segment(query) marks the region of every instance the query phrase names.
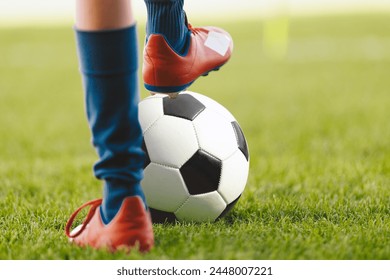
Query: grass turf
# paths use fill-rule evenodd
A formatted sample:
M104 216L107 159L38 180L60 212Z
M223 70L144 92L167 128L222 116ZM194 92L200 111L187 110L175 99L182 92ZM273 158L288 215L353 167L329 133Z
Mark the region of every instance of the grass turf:
M84 112L83 97L71 27L57 28L0 28L0 259L390 259L390 110L390 23L387 15L335 16L291 19L289 48L284 59L271 59L264 51L262 44L262 21L220 22L235 38L235 52L231 62L218 73L199 80L191 89L208 95L226 106L238 119L247 137L251 155L250 175L245 193L229 216L215 223L195 224L155 225L156 247L145 256L133 251L130 255L79 248L69 245L63 232L66 220L75 208L85 201L101 196L101 183L93 178L91 167L97 157L90 143L90 136Z

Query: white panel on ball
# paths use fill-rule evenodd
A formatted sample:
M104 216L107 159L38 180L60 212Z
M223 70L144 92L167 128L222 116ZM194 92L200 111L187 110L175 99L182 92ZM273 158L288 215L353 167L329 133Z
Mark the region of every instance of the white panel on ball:
M146 98L139 103L139 116L143 116L139 118L143 133L148 129L149 129L152 124L164 115L162 103L162 99L158 96L154 97L154 96Z
M193 122L198 138L200 148L206 151L221 160L227 158L233 154L237 149L237 143L235 133L232 124L219 114L215 111L211 110L207 107Z
M199 148L194 128L191 122L185 119L164 115L148 130L145 132L144 137L148 152L151 162L178 168L180 168Z
M213 221L219 217L222 212L223 212L227 205L223 199L217 191L216 191L205 194L195 195L190 196L187 200L175 213L177 218L182 221L191 221L198 222Z
M221 179L218 191L227 203L228 204L234 201L244 190L247 181L249 168L249 163L246 159L241 150L237 150L234 155L227 159L222 162L222 166Z
M178 169L165 167L151 162L144 171L144 178L141 182L141 185L145 193L147 204L152 208L168 212L173 212L176 210L185 202L189 195L184 182Z
M225 118L230 122L236 121L235 117L223 106L214 100L204 95L197 93L189 91L187 91L183 93L187 93L193 96L206 106L208 108L216 112Z

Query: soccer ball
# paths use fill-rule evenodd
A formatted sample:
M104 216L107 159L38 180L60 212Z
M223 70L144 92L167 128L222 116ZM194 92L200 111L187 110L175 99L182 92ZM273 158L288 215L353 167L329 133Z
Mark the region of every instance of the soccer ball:
M229 111L215 101L198 93L186 91L179 94L177 98L171 99L166 95L158 94L142 100L139 105L139 118L144 137L143 148L147 155L147 160L145 164L144 177L141 183L152 217L153 222L192 221L199 222L214 221L223 216L233 207L240 197L245 187L248 175L249 165L249 155L247 143L239 124Z

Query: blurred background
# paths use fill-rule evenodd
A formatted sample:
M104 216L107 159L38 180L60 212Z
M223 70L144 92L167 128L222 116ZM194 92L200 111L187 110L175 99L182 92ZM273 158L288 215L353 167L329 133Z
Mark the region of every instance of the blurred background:
M336 0L318 0L314 1L308 0L243 0L238 1L234 0L188 0L185 4L188 11L192 16L205 17L205 16L229 19L232 17L263 17L270 16L270 12L274 12L279 10L283 7L284 11L292 15L301 15L331 13L360 12L379 12L390 11L390 1L386 0L344 0L340 1ZM51 24L72 22L73 18L75 1L71 0L0 0L0 24L7 25L39 23L46 23ZM133 0L133 5L137 13L137 17L140 21L144 21L145 17L145 6L142 0Z
M191 22L194 26L207 25L219 25L231 33L235 42L235 50L231 61L221 72L206 79L199 79L191 89L211 96L231 110L246 130L254 152L270 154L304 146L301 141L319 148L316 152L329 148L341 150L344 146L350 145L346 152L357 143L356 128L361 134L362 145L367 142L367 135L371 136L373 142L382 139L388 127L389 81L387 77L390 67L390 0L319 0L315 1L305 0L186 0L185 5ZM68 140L76 134L88 139L90 134L85 119L81 81L79 73L73 28L74 1L64 0L0 0L0 154L2 158L15 159L26 156L37 158L52 156L54 152L62 156L81 156L87 152L89 156L87 166L91 166L95 156L89 142L82 139L75 141ZM139 48L141 53L144 35L146 10L143 0L133 0L139 27ZM140 85L141 97L149 95Z

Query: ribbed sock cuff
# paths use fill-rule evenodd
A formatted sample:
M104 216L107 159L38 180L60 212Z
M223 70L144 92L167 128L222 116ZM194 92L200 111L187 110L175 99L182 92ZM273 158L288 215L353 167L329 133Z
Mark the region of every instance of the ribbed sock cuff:
M183 8L184 4L184 0L166 1L162 1L144 0L147 8L147 26L146 30L147 36L154 34L162 34L166 39L169 44L176 52L181 53L185 46L187 41L187 37L188 29L185 22L185 14Z
M80 65L80 69L83 74L92 75L108 75L126 73L132 72L138 69L138 57L137 52L138 50L136 25L134 25L126 28L113 30L95 31L84 31L76 30L76 35Z
M174 2L181 1L183 0L143 0L146 2Z

